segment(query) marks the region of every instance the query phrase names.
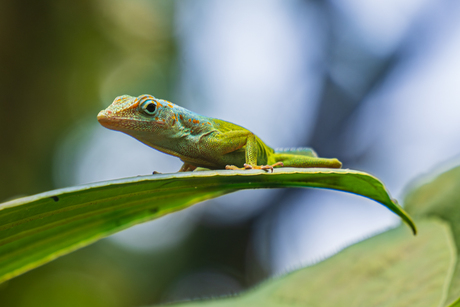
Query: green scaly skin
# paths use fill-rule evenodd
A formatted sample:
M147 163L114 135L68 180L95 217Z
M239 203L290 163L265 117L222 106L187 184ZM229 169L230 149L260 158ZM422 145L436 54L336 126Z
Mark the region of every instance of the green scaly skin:
M298 148L283 150L275 150L268 146L259 138L247 129L229 122L200 115L165 100L158 99L150 95L143 95L136 97L126 95L117 97L109 107L98 114L98 122L106 128L126 133L147 145L160 151L180 158L185 163L179 171L191 171L198 167L214 169L231 169L252 168L270 170L278 166L309 168L313 167L332 168L340 168L342 164L338 159L319 158L311 148Z

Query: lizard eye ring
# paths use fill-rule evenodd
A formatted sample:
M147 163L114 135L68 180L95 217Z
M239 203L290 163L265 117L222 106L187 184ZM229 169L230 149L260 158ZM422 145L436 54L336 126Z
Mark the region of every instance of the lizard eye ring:
M150 99L143 101L140 105L140 109L145 113L148 115L152 115L155 113L156 109L156 104Z

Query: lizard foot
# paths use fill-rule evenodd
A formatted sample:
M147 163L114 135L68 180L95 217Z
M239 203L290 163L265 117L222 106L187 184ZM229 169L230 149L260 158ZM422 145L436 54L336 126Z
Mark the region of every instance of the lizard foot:
M178 172L186 172L193 171L198 167L193 165L192 165L188 163L184 163Z
M247 169L259 169L267 171L269 171L273 172L273 168L277 166L284 166L283 162L277 162L277 163L270 165L254 165L244 164L244 168Z
M272 165L254 165L244 164L244 168L240 168L236 166L232 165L228 165L224 168L226 169L231 170L253 169L259 169L273 172L273 168L277 166L283 166L283 164L282 162L278 162Z

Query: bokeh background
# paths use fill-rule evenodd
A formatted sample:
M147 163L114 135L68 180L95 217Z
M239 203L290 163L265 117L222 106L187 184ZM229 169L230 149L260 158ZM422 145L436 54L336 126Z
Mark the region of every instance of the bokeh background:
M24 1L0 1L0 201L66 186L146 174L153 171L174 172L180 168L180 160L152 150L126 135L104 129L95 121L98 111L108 106L116 96L124 94L137 95L148 93L174 102L198 113L231 121L250 129L273 147L313 146L321 156L340 158L346 168L363 170L379 177L397 199L402 200L409 183L420 174L447 167L460 152L460 2L450 0L323 0L138 0ZM397 225L400 221L385 208L375 202L353 195L323 190L281 190L240 192L203 203L163 218L128 229L0 285L0 306L139 306L240 292L267 278L319 261L352 243Z

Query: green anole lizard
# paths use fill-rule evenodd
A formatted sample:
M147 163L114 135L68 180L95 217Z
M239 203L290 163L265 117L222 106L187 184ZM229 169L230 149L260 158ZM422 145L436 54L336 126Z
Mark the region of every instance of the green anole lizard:
M303 148L283 150L275 150L265 144L261 139L245 128L229 122L200 115L165 100L158 99L150 95L142 95L138 97L124 95L116 98L108 108L99 112L97 117L100 124L107 128L126 133L147 145L160 151L180 158L184 163L179 172L192 171L199 167L214 169L260 169L273 171L273 167L297 167L306 168L311 167L334 168L340 168L342 164L338 159L319 158L311 148Z

